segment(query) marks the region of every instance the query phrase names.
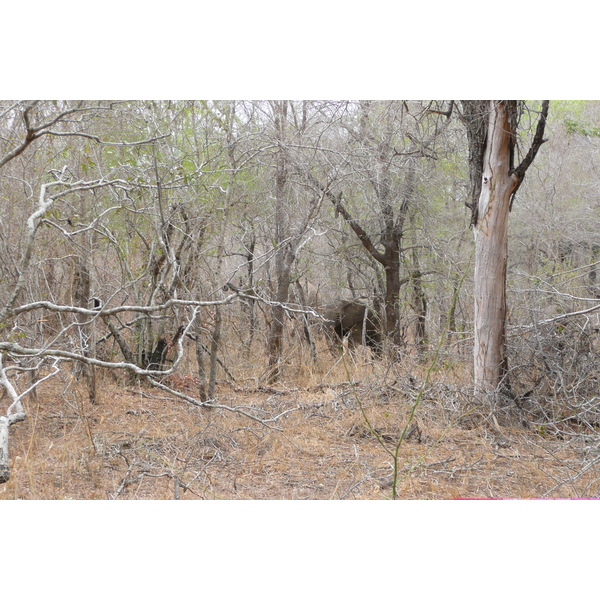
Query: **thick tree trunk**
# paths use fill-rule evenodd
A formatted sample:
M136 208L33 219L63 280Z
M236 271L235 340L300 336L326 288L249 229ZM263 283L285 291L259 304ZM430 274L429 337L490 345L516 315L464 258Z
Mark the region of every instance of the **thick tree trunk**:
M506 276L508 245L508 219L512 195L518 186L519 180L511 170L512 130L509 109L505 103L493 102L490 108L487 135L487 145L484 157L482 185L478 205L478 217L474 229L475 241L474 310L475 332L474 361L474 382L477 395L486 395L495 391L502 382L506 374L505 330L507 309L506 300Z
M487 103L487 115L484 103L479 101L463 101L463 120L468 130L470 150L469 155L472 190L479 191L478 201L471 204L476 249L474 283L474 384L476 396L480 399L488 398L501 387L510 390L507 377L508 369L506 351L506 318L507 312L506 285L508 243L508 218L514 196L522 182L526 172L544 141L543 137L549 106L548 100L542 102L540 117L531 146L520 164L515 169L514 162L518 117L518 101L491 101Z
M400 279L400 255L399 244L392 252L386 252L386 256L387 260L384 266L385 272L386 289L385 298L385 328L386 336L393 341L395 345L401 345L403 340L402 331L400 325L400 314L398 302L402 283Z

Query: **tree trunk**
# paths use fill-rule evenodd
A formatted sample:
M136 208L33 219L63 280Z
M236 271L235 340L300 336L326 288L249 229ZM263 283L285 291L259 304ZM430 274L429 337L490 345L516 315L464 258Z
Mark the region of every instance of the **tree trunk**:
M222 318L221 312L221 308L218 304L215 308L215 319L214 326L211 338L210 355L210 365L209 378L207 392L208 399L213 399L215 395L216 381L216 372L218 356L218 351L220 346Z
M478 398L488 397L501 387L510 390L507 378L508 369L506 350L506 317L507 313L506 286L508 243L508 219L513 197L523 180L525 173L541 146L548 108L548 101L544 101L540 118L530 150L518 167L513 169L514 152L516 140L518 107L516 101L491 101L489 105L480 194L473 218L475 241L474 305L474 381L475 393Z
M411 250L412 262L410 277L410 282L412 290L412 307L416 314L416 320L414 330L415 345L420 356L428 350L428 342L426 328L427 309L428 303L426 294L422 284L422 279L423 275L421 271L418 252L418 242L414 211L410 218L412 234L412 246Z
M308 318L306 314L302 314L301 317L303 329L304 337L308 344L313 362L316 363L317 357L316 348L311 333ZM299 281L295 280L295 291L296 301L304 308L309 307L309 302ZM315 301L312 307L314 309L318 309L318 303L315 295Z
M85 256L79 256L76 263L73 284L73 305L83 308L90 308L91 294L91 280L89 267L88 263L89 259L89 253ZM76 319L78 323L79 344L83 355L88 358L95 358L95 341L93 333L94 326L90 321L88 316L77 314ZM92 404L96 404L96 373L94 365L81 363L76 365L76 374L83 375L87 383L89 400Z
M248 324L248 336L244 348L244 358L247 362L251 354L252 346L256 328L256 308L254 299L249 299L241 305L243 313L245 313ZM248 251L246 256L247 276L247 287L250 291L250 294L254 295L254 268L256 237L254 230L254 223L251 222L252 231L250 241L248 245Z
M488 138L484 160L482 186L477 209L478 217L474 227L475 243L474 308L475 341L474 352L474 384L477 395L485 395L496 390L506 374L505 328L506 318L506 274L508 243L508 220L511 198L518 184L517 178L511 171L511 128L508 109L504 103L494 102L489 113Z
M0 484L7 482L10 478L9 455L9 421L8 417L0 416Z
M277 141L280 146L276 156L275 175L275 240L277 251L275 259L276 279L276 285L275 298L277 303L272 310L272 319L268 342L269 366L269 382L273 383L278 380L281 374L280 365L283 346L283 340L285 309L281 304L288 302L290 279L290 271L293 258L290 254L289 242L285 241L288 232L286 227L287 215L286 191L287 175L287 163L283 148L287 115L287 101L273 103L274 119Z
M206 369L205 362L205 351L204 346L202 343L202 325L199 314L194 325L195 347L195 352L197 367L198 378L199 382L198 389L199 396L201 401L204 402L208 399Z
M283 350L283 344L285 309L282 304L287 303L289 294L289 281L290 283L289 271L282 267L282 271L278 272L277 282L276 301L278 304L273 307L271 327L269 334L269 382L273 383L279 379L281 374L281 358Z
M9 429L11 425L26 419L26 414L21 399L18 395L16 390L8 378L3 363L4 356L0 352L0 385L8 396L11 403L8 409L6 416L0 416L0 484L7 482L10 478L9 455Z
M396 240L394 240L396 247L389 252L386 251L386 261L384 264L386 286L385 295L385 332L387 337L392 340L395 345L401 345L403 340L402 330L400 324L399 298L401 285L400 274L400 250Z

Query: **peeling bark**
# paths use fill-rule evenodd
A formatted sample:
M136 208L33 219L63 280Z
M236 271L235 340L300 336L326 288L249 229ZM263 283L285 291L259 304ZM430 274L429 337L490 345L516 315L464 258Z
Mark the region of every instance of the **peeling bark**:
M472 164L471 176L481 173L480 193L477 205L473 212L473 221L475 241L474 308L475 341L474 346L474 384L476 396L485 397L501 388L510 390L507 377L508 369L506 351L506 318L507 314L506 285L508 246L508 219L515 193L521 184L542 143L549 103L544 101L532 145L522 162L515 169L513 165L516 144L518 105L516 101L490 101L486 129L482 128L479 122L471 121L472 130L468 141L476 146L470 153L470 160L478 160L481 143L486 144L481 166ZM472 182L472 188L477 190L477 185Z

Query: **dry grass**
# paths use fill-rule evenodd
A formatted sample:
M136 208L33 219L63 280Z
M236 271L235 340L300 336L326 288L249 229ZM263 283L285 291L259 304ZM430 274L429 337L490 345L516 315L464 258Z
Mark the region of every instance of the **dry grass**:
M156 390L102 380L98 405L90 405L83 388L70 376L48 381L27 404L28 420L11 428L11 479L0 487L0 499L389 499L393 493L393 452L409 417L423 374L415 364L410 373L359 359L351 365L329 363L315 369L291 365L284 384L269 389L250 384L220 385L218 402L231 407L241 407L262 419L285 413L276 423L279 429L269 428L240 414L191 406ZM545 438L531 429L503 428L501 432L487 425L468 426L468 405L459 387L464 373L446 368L435 373L418 407L413 423L418 426L398 449L397 495L402 499L596 497L600 494L600 474L583 440ZM184 378L172 383L183 386L190 382ZM349 377L358 384L348 385Z

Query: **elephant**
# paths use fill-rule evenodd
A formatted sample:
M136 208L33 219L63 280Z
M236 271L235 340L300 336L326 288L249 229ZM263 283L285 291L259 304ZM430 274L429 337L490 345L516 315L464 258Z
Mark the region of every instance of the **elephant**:
M379 320L375 312L366 305L358 301L345 301L341 300L327 306L321 313L327 326L331 327L338 338L342 341L347 337L350 344L355 345L364 343L379 355L382 349L382 341Z

